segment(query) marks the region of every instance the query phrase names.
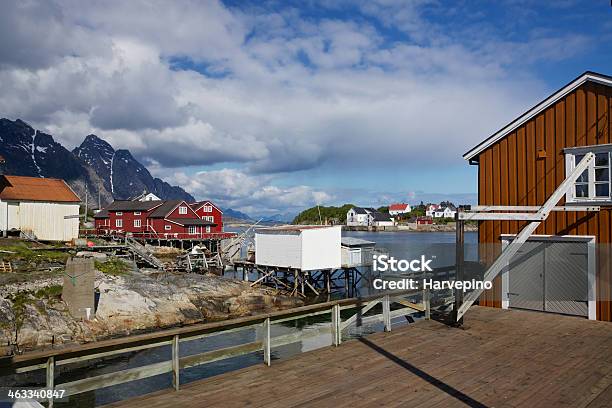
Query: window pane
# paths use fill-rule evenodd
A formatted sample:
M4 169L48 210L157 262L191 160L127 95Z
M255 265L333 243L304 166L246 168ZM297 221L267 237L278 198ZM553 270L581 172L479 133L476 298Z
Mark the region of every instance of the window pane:
M596 168L595 171L595 181L609 181L609 169L607 168Z
M587 169L577 178L576 182L580 182L587 183L588 181L588 169Z
M609 184L607 183L604 183L600 184L595 184L595 195L598 197L608 197L609 195Z
M575 196L578 198L583 198L588 197L588 185L584 184L577 184L575 187Z
M595 155L595 166L608 166L609 153L599 153Z

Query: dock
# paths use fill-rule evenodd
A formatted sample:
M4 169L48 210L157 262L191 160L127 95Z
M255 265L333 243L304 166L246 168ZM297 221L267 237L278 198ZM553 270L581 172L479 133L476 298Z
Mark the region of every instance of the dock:
M320 407L418 406L437 407L461 406L484 407L544 406L567 407L608 407L612 399L612 324L573 317L516 310L505 310L474 306L466 315L464 328L454 328L432 320L423 320L411 325L344 342L339 347L328 347L304 353L289 359L276 361L270 366L258 365L183 385L179 391L165 390L109 405L113 407L156 407L247 406L288 407L297 406Z

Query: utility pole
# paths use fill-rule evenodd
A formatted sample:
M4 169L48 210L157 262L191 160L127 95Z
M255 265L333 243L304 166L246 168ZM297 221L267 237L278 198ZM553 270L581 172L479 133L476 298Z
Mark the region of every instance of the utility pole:
M84 220L85 224L87 222L88 206L88 190L87 183L85 183L85 211Z

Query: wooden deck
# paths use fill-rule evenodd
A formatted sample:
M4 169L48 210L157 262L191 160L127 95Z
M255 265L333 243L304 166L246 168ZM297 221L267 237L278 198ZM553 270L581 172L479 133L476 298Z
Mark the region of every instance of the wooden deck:
M423 406L432 407L465 406L483 407L487 406L504 407L527 406L608 407L612 405L612 324L544 313L474 307L467 314L464 329L451 328L434 321L422 321L409 327L398 328L390 333L377 333L360 340L346 341L338 348L330 347L309 352L284 360L273 362L271 367L259 365L184 385L180 391L166 390L110 405L116 407L168 407L247 406L286 407L292 406L315 407Z

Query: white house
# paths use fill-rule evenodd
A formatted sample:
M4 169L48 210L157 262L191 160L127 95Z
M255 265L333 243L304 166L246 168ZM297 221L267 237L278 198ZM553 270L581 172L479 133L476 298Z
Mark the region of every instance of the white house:
M372 265L373 261L373 253L376 243L374 242L352 237L341 237L341 247L342 267L355 267L367 265Z
M341 268L341 226L282 226L257 229L255 233L255 263L259 265L299 269L303 271Z
M143 191L140 195L130 198L130 201L162 201L159 197L154 194L149 192Z
M80 199L68 185L62 180L58 179L0 175L0 230L5 235L10 231L19 231L32 234L39 240L68 242L78 237L79 229L79 211Z
M410 205L405 203L394 203L396 204L391 204L389 207L389 213L391 216L395 216L410 213L412 210Z
M435 213L440 207L440 205L436 204L431 204L426 207L425 215L429 217L435 217Z
M437 218L454 218L456 213L456 209L449 207L441 207L437 209L436 209L434 213L434 217Z
M352 207L347 213L347 226L394 226L394 220L389 215L381 213L375 209L370 207L365 208L359 207Z
M369 216L368 216L371 211L376 211L371 208L352 207L347 213L347 221L346 226L369 226Z
M395 224L394 219L387 214L381 213L377 211L376 212L372 212L368 214L368 225L371 226L383 227L390 226L394 226Z

